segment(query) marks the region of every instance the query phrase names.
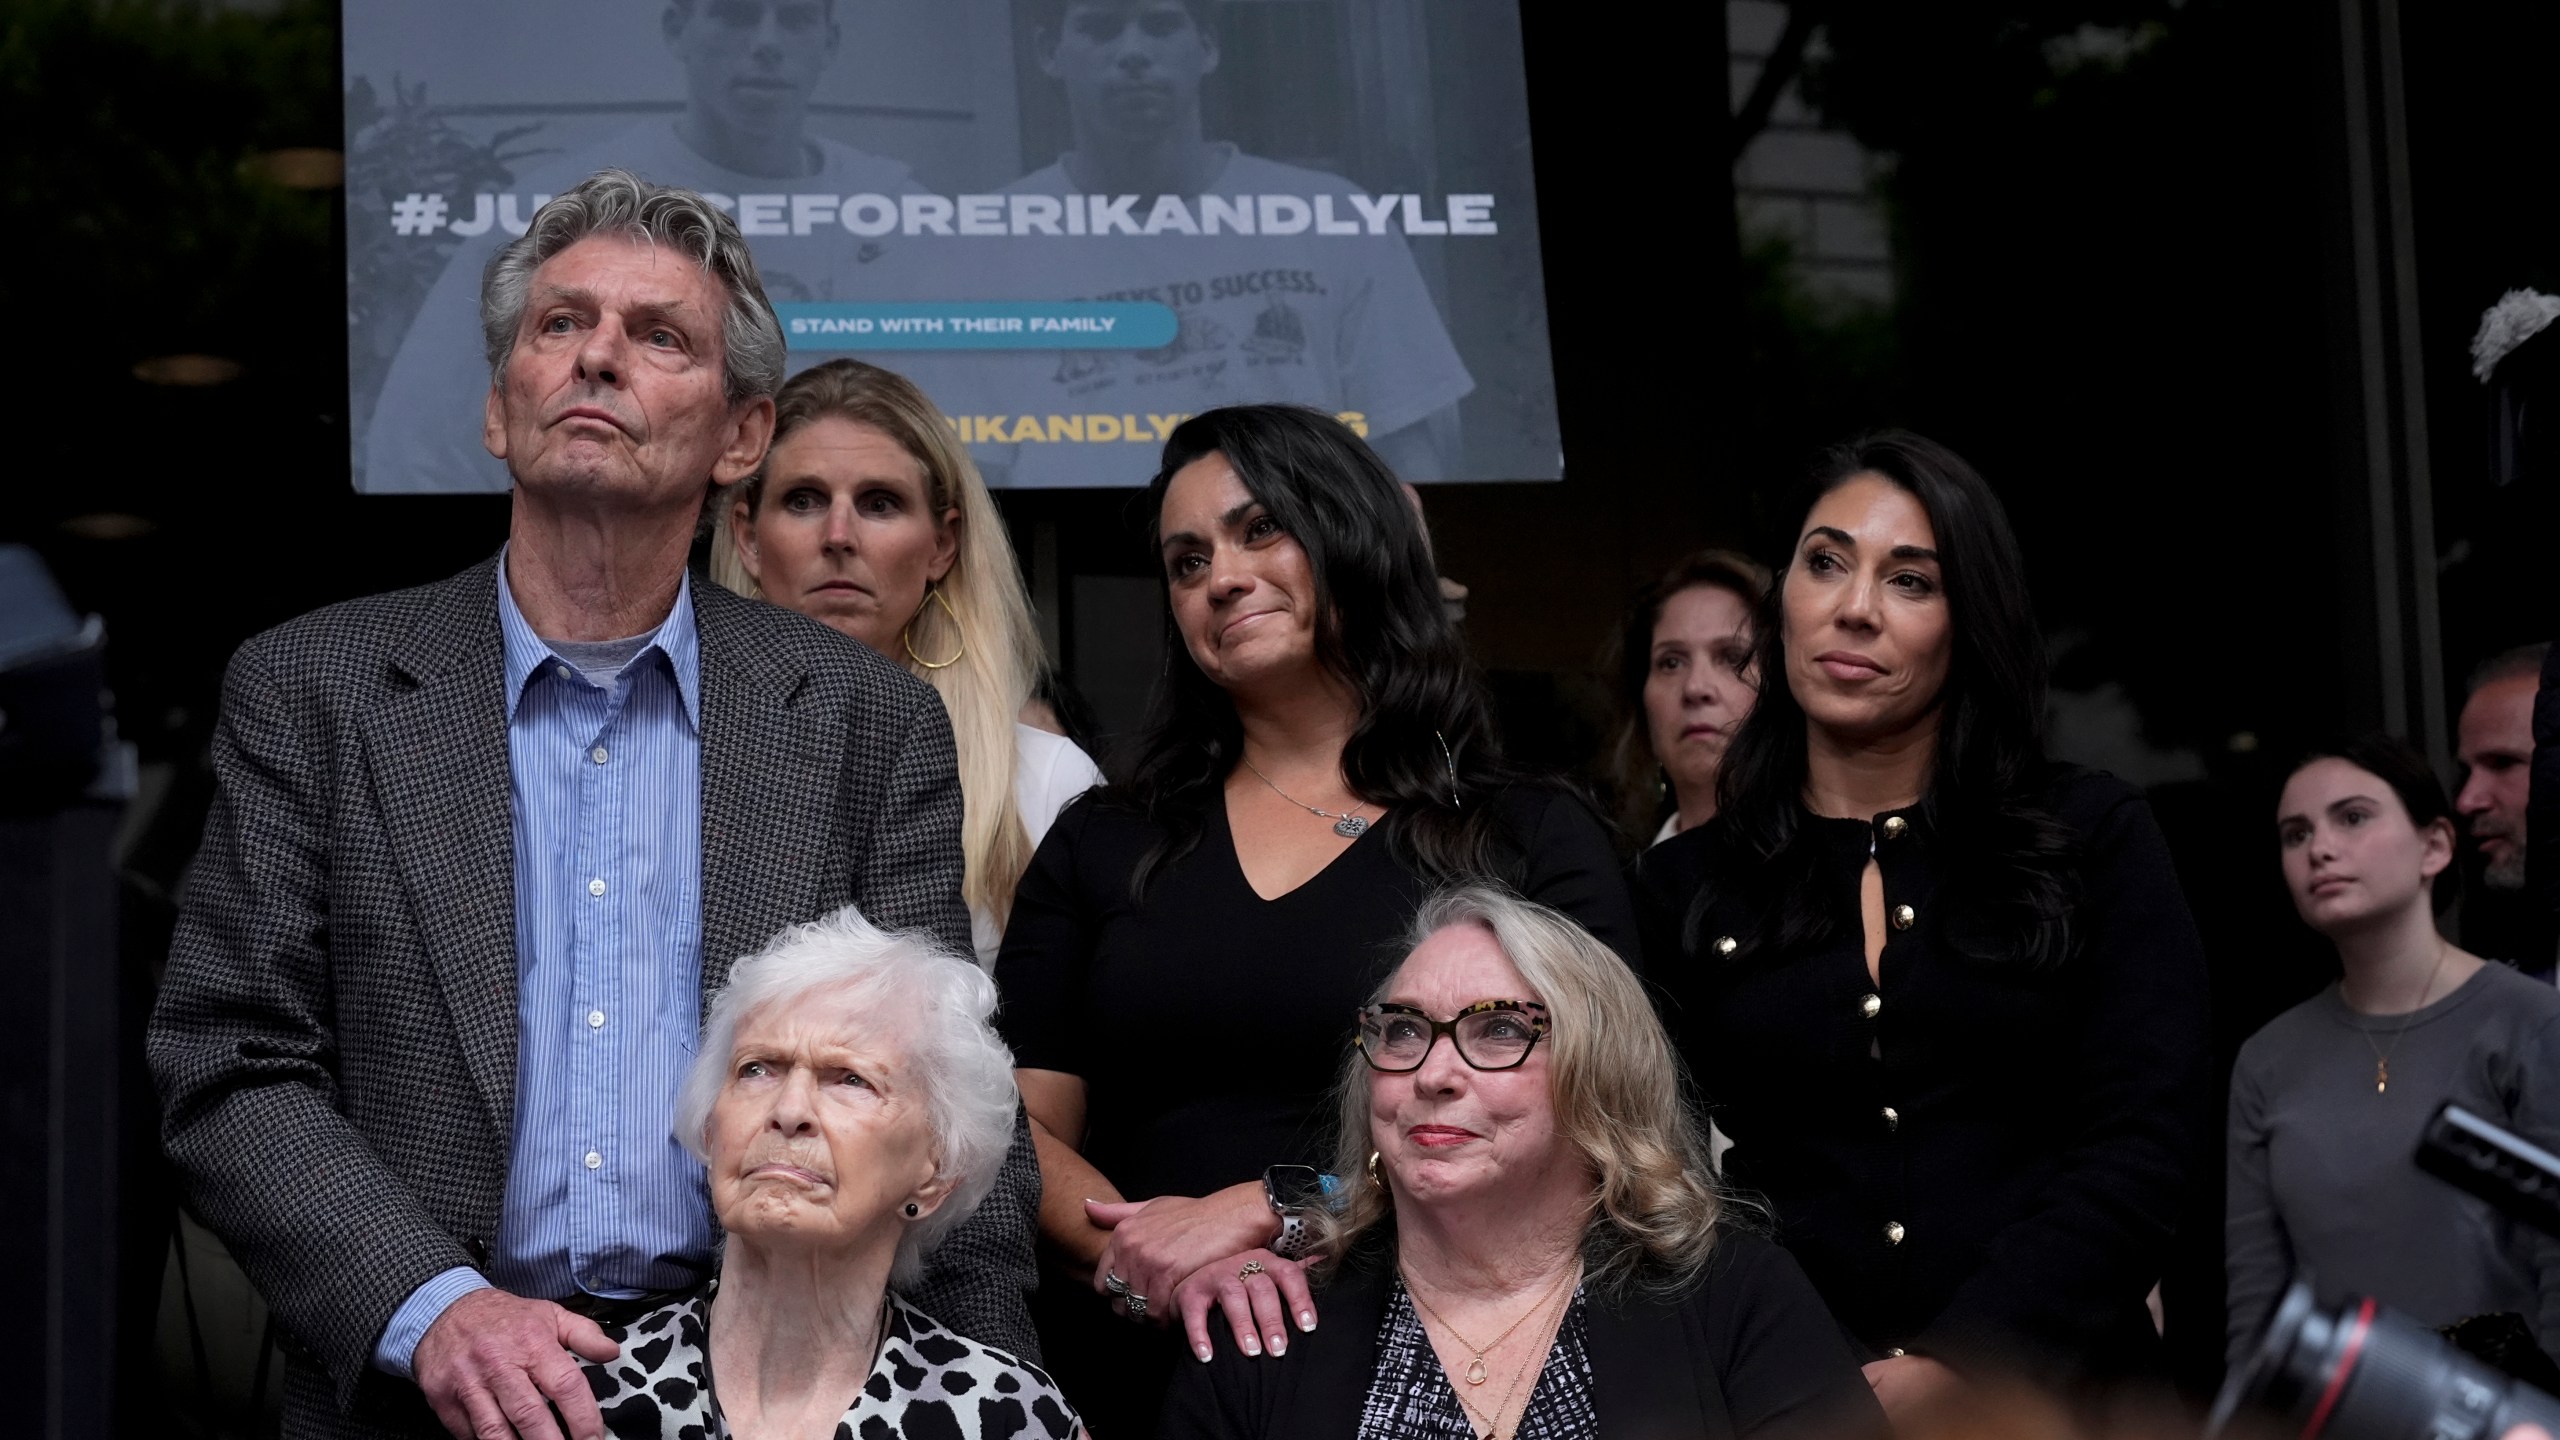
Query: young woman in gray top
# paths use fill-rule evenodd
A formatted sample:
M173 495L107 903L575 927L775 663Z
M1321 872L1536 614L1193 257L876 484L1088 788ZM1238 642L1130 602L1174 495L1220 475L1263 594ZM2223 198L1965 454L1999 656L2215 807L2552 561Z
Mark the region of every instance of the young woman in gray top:
M2560 1348L2560 1246L2414 1168L2413 1157L2424 1121L2449 1099L2548 1148L2560 1148L2560 993L2501 964L2484 962L2445 941L2437 930L2434 891L2455 850L2446 793L2421 756L2401 740L2375 735L2313 756L2291 775L2278 806L2278 834L2285 881L2304 920L2338 945L2343 979L2275 1019L2242 1047L2232 1082L2226 1227L2230 1354L2244 1353L2291 1274L2300 1271L2325 1296L2368 1294L2430 1326L2494 1312L2521 1313L2546 1349Z

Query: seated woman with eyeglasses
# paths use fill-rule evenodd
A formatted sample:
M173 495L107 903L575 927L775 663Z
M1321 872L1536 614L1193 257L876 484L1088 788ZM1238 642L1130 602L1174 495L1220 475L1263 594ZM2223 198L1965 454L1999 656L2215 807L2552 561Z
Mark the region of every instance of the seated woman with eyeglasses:
M1796 1264L1766 1238L1730 1226L1665 1035L1638 979L1567 917L1489 886L1443 890L1420 908L1408 957L1359 1014L1355 1052L1342 1073L1337 1170L1353 1178L1340 1209L1317 1219L1323 1327L1297 1340L1287 1360L1253 1359L1230 1347L1178 1377L1159 1435L1167 1440L1355 1434L1365 1440L1477 1437L1880 1436L1884 1421L1845 1338Z

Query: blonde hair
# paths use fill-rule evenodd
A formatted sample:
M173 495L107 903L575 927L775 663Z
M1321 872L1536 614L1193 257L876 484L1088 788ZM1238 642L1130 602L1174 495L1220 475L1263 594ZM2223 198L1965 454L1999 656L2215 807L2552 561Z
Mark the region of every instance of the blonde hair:
M945 512L957 508L961 534L955 564L938 583L949 610L928 600L904 631L910 652L891 655L937 688L952 724L964 801L965 900L1002 923L1033 848L1015 798L1018 745L1014 726L1046 663L1007 531L983 479L943 413L905 376L858 360L838 358L789 379L777 397L775 444L806 424L833 417L878 428L917 460L926 474L928 507L938 528ZM717 508L710 563L712 579L749 598L764 598L736 553L735 514L742 505L751 519L762 501L763 471ZM916 655L938 658L958 652L959 659L938 669L917 664Z
M1714 1179L1702 1133L1685 1099L1680 1064L1641 984L1618 956L1567 916L1488 883L1468 883L1440 889L1424 901L1407 936L1406 953L1453 925L1488 931L1535 996L1546 1007L1552 1027L1545 1042L1556 1134L1579 1150L1598 1179L1583 1247L1589 1282L1608 1293L1678 1294L1695 1281L1731 1203ZM1346 1200L1339 1211L1314 1216L1315 1245L1333 1266L1392 1223L1392 1197L1382 1175L1374 1184L1369 1170L1371 1070L1355 1049L1346 1058L1339 1091L1339 1138L1334 1168ZM1371 999L1384 1000L1395 983L1392 974Z

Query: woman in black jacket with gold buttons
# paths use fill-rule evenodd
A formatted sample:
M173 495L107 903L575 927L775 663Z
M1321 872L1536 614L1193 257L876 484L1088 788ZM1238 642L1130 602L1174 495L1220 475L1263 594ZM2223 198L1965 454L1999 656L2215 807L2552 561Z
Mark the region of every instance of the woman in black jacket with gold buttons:
M1888 433L1839 448L1815 472L1816 496L1760 630L1761 700L1727 754L1717 819L1650 850L1639 863L1638 896L1670 1025L1731 1148L1726 1178L1770 1201L1780 1236L1871 1360L1866 1372L1890 1413L1905 1414L1978 1374L2009 1371L2056 1384L2157 1372L2159 1342L2146 1305L2209 1133L2205 975L2200 944L2146 801L2112 776L2047 764L2040 751L2044 657L2017 547L1997 498L1961 458L1918 436Z

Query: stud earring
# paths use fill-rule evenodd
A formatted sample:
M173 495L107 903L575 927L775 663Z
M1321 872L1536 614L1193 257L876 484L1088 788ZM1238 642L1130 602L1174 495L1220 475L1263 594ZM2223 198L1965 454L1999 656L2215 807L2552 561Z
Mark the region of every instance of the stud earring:
M905 1216L910 1219L918 1218L921 1212L918 1203L911 1201L904 1206Z

